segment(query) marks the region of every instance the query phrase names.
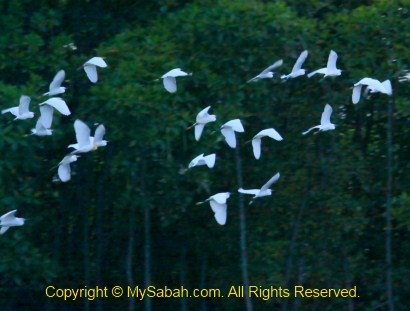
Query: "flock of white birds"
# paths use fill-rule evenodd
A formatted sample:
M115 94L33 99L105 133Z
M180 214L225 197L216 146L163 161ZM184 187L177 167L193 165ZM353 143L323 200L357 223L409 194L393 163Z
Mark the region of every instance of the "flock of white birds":
M77 143L67 146L75 150L63 158L58 165L58 176L63 183L71 180L71 163L77 161L80 153L87 153L107 145L107 141L103 139L105 132L105 127L101 124L96 128L94 136L91 136L91 130L85 123L77 119L74 123ZM65 93L66 88L62 86L65 79L65 71L60 69L55 76L49 87L49 91L42 95L52 97L39 104L40 116L31 135L43 136L52 135L51 127L53 118L54 110L65 116L72 114L63 98L50 96ZM392 96L392 87L389 80L381 82L375 79L366 77L353 85L352 102L356 105L360 100L362 89L365 85L364 95L378 92ZM218 224L225 225L227 217L227 201L231 194L227 192L218 193L199 203L209 202ZM236 133L241 133L245 131L240 119L233 119L222 125L220 130L230 148L237 148ZM22 95L19 102L19 106L1 110L2 114L10 113L15 116L15 120L22 120L34 118L34 113L29 111L30 97ZM254 136L252 140L253 153L256 159L260 159L262 138L269 137L277 141L283 141L282 137L273 127L261 131ZM200 140L206 124L216 121L216 116L208 113L212 106L209 106L199 112L194 123L190 128L194 127L196 141ZM332 76L340 76L342 72L336 65L338 54L332 50L329 55L326 67L311 72L307 75L308 79L316 74L323 74L324 78ZM97 67L104 68L108 66L102 57L93 57L82 65L89 80L95 84L98 80ZM332 106L326 104L319 123L301 134L305 135L316 128L317 132L333 130L337 127L331 123ZM270 187L279 180L281 174L277 173L259 189L238 189L239 193L254 195L253 199L272 195ZM13 210L0 217L0 235L5 233L11 227L24 225L25 219L16 217L17 210ZM175 93L177 89L176 77L192 75L176 68L166 73L161 77L165 89L170 93ZM301 68L308 55L308 51L304 50L300 55L289 74L279 77L283 80L294 78L305 75L307 70ZM216 154L200 154L189 163L188 169L198 166L214 167L216 160ZM273 78L276 69L283 64L283 60L279 60L247 82L256 82L262 79Z

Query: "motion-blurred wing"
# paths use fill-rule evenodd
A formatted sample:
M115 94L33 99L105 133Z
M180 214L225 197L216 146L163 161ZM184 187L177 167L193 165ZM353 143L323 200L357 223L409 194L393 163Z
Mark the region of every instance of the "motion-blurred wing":
M84 65L83 67L89 80L93 83L96 83L98 81L98 77L97 70L95 65Z
M204 160L206 164L209 168L213 168L215 164L216 156L215 154L211 154L209 155L204 157Z
M226 141L231 148L236 148L236 137L234 131L231 127L225 127L221 129L221 132L225 138Z
M39 120L44 127L48 129L51 128L53 118L53 114L54 108L51 106L47 105L43 105L41 106L40 107L40 112L41 114Z
M357 104L360 100L362 85L360 84L358 85L353 87L352 99L352 103L355 104Z
M239 188L238 191L240 193L246 194L257 195L260 191L260 189L252 189L246 190L242 188Z
M201 124L196 124L195 127L195 138L198 142L202 134L205 124L199 123Z
M61 98L57 97L53 97L42 103L39 105L48 105L54 108L62 114L67 116L71 114L71 113L65 101Z
M321 117L321 125L326 125L331 123L330 120L331 115L333 110L331 106L328 104L327 103Z
M253 153L256 159L259 159L261 154L261 138L253 138L252 141Z
M276 68L281 66L283 64L283 60L281 59L277 61L276 62L265 69L263 70L261 74L265 74L269 72L270 72Z
M20 97L19 104L19 114L21 115L29 112L29 105L31 100L30 97L23 95Z
M309 78L318 73L322 74L326 74L327 73L327 69L326 68L322 68L320 69L319 69L308 74L307 77Z
M90 129L85 123L80 120L77 119L74 123L74 127L76 135L76 137L79 147L79 149L90 144Z
M59 88L63 82L65 78L65 71L63 70L59 70L61 71L58 71L53 80L50 84L49 87L50 92L55 89Z
M267 183L263 185L261 189L260 189L261 191L268 190L272 184L278 181L280 177L280 173L278 173L274 175Z
M102 124L100 125L99 125L95 131L94 140L94 144L101 144L106 131L104 125Z
M223 225L225 225L227 217L227 204L220 204L215 201L211 200L210 203L210 205L214 213L214 216L218 224Z
M306 50L302 52L293 67L292 72L295 72L301 69L308 55L308 51Z
M168 77L163 78L163 84L166 90L171 93L175 93L177 90L176 80L175 77L170 76L166 76Z
M331 51L328 58L327 66L327 70L329 71L333 71L337 70L336 64L338 56L337 53L332 50Z
M70 164L61 164L63 165L59 165L58 170L58 175L60 179L62 182L66 182L70 180L71 178L71 169Z

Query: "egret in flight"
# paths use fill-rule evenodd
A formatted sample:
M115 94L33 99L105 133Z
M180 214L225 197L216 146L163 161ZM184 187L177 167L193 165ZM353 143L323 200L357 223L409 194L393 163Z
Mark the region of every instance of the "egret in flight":
M321 124L313 127L302 133L302 135L305 135L314 129L318 129L319 131L317 132L324 131L335 130L335 125L331 123L330 118L333 110L331 106L328 104L327 103L321 117Z

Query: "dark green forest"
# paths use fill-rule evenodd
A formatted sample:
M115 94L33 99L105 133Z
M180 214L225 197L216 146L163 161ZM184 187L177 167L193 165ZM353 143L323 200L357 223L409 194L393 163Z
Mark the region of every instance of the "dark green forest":
M0 109L16 106L21 95L30 96L34 119L13 121L12 115L1 115L0 146L0 216L17 208L19 217L28 218L24 226L11 228L0 237L0 310L14 310L247 310L408 310L410 295L410 78L404 78L410 68L410 0L319 1L205 0L186 1L74 0L36 1L12 0L0 2ZM151 287L220 289L225 298L127 298L65 299L46 296L46 287L74 289L121 286ZM94 132L95 124L105 124L108 145L82 157L72 164L72 180L64 183L58 180L56 165L70 150L66 147L75 141L74 120L83 120ZM232 285L268 288L357 288L358 298L257 298L225 297ZM52 136L26 136L35 125L44 96L55 73L62 68L66 73L64 98L73 113L69 116L54 115ZM325 66L330 50L338 52L337 66L343 71L339 77L305 76L282 81L280 75L289 73L302 50L310 51L303 67L309 72ZM393 96L377 93L352 104L352 86L364 77L392 81ZM229 192L227 223L218 226L209 204L196 204L219 192ZM263 140L261 159L255 160L250 141L257 132L273 126L283 137L284 141ZM251 201L251 196L239 194L238 188L259 188L278 171L281 175L272 195ZM228 147L219 129L224 122L240 118L246 132L237 134L237 149ZM333 107L332 121L337 129L304 136L300 133L317 124L326 102ZM218 120L207 125L198 142L191 127L198 112L209 105ZM98 69L99 81L93 85L87 78L81 65L93 56L104 57L109 67ZM181 68L193 76L177 78L178 92L167 93L160 77L172 68ZM218 155L213 170L203 166L186 170L191 160L201 153ZM273 78L245 83L278 59L284 59Z

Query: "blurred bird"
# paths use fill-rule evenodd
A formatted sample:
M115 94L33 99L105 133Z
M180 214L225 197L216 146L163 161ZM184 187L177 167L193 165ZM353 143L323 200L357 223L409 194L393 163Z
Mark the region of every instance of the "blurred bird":
M185 76L192 75L192 73L187 73L183 71L179 68L175 68L166 73L161 77L163 80L163 84L166 90L171 93L175 93L177 90L176 79L174 78L181 76Z
M330 118L333 110L331 106L328 104L327 103L321 117L321 124L317 126L315 126L306 131L301 134L304 135L305 135L314 129L318 129L319 130L317 133L321 131L326 131L333 130L335 129L335 125L331 123Z
M44 93L43 96L51 96L63 93L65 92L66 88L61 86L65 78L65 71L60 69L54 77L52 82L50 83L49 88L49 92Z
M85 71L88 78L92 83L96 83L98 80L98 76L96 67L105 68L108 66L102 57L94 57L86 61L83 65L84 71Z
M17 210L13 210L5 214L0 217L0 224L1 228L0 231L0 235L4 234L10 227L19 226L25 225L24 224L26 219L22 218L19 218L15 217Z
M246 190L242 188L240 188L239 187L238 192L245 194L249 194L254 195L253 199L260 198L260 197L269 196L272 194L272 190L270 189L269 189L272 184L278 181L280 177L280 173L275 174L270 180L259 189L252 189Z
M73 155L66 155L59 164L58 167L58 175L60 179L62 182L66 182L70 180L71 178L71 169L70 164L73 162L77 161L77 160L79 156Z
M58 111L62 114L66 116L70 115L71 113L66 103L62 98L58 97L53 97L44 102L39 104L40 106L45 105L52 107Z
M284 60L280 59L270 66L263 70L260 74L249 80L246 82L255 82L261 79L268 78L272 78L274 74L273 70L279 67L283 64L283 61Z
M295 78L299 76L305 75L306 70L301 68L306 59L308 55L308 51L306 50L302 52L298 58L293 68L291 73L287 75L283 75L282 74L281 79L283 79Z
M235 119L230 121L229 121L222 125L221 128L221 132L229 146L232 148L236 148L236 139L235 132L244 132L244 129L240 119Z
M196 123L195 123L191 126L187 128L187 130L192 129L190 128L195 127L195 138L198 142L202 134L204 128L206 124L212 122L216 121L216 117L217 116L208 114L208 112L211 107L212 106L209 106L199 112L196 118Z
M198 166L206 165L210 168L213 168L215 164L216 156L215 154L211 154L205 157L203 153L195 158L189 163L188 168L189 169L193 167Z
M365 94L366 93L370 91L370 93L376 93L378 92L383 93L388 95L392 95L392 88L390 80L387 80L383 82L381 82L378 80L370 78L363 78L358 82L354 84L352 95L352 100L353 104L357 104L360 100L362 86L367 86L365 90Z
M100 147L106 146L108 142L105 140L103 140L106 130L103 124L101 124L96 128L95 132L95 136L90 136L90 144L92 144L96 146L97 148ZM70 148L79 149L79 145L77 142L76 144L72 144L67 147Z
M266 136L267 136L278 141L282 141L283 139L279 133L273 128L269 128L261 131L253 137L252 142L253 152L256 159L259 159L261 155L261 139Z
M218 224L223 225L227 224L226 223L227 215L227 201L230 196L230 192L218 193L210 197L203 202L200 202L196 204L201 204L207 202L209 202L213 212L214 212L214 216Z
M34 117L34 113L29 111L29 105L31 100L29 96L22 95L19 100L19 106L14 107L2 110L1 113L4 114L9 112L15 116L15 120L22 120L32 118Z
M74 127L76 135L77 144L74 144L67 146L77 149L70 153L72 154L85 153L96 150L98 147L107 145L107 141L102 139L105 133L105 127L101 124L96 130L95 135L93 139L91 139L90 134L90 128L82 121L77 119L74 123Z
M337 53L332 50L331 51L328 58L327 67L319 69L308 74L308 78L309 78L318 73L322 74L325 76L323 77L332 76L340 76L342 71L343 70L337 69L336 64L338 56Z

